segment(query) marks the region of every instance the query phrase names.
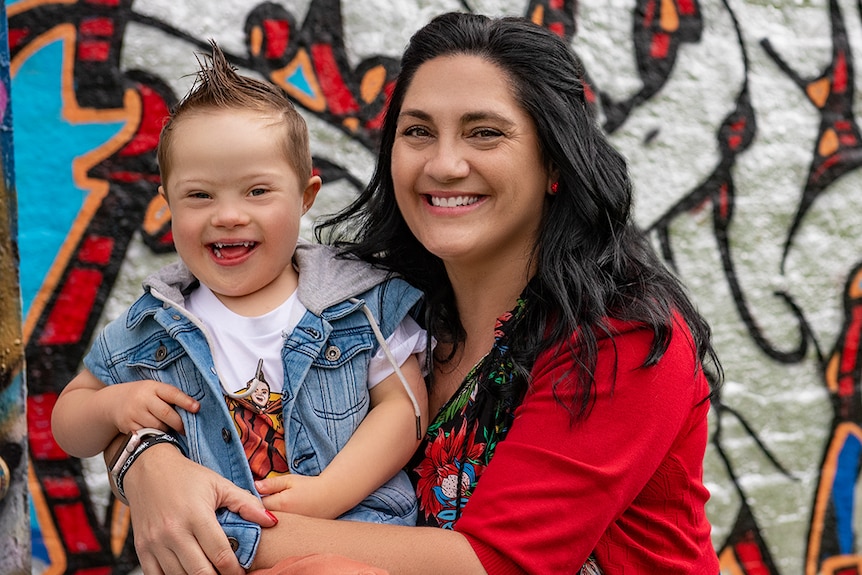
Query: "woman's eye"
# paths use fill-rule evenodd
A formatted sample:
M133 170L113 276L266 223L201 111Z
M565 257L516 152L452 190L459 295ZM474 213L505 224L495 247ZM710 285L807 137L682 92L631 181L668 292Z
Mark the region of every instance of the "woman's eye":
M502 136L501 132L495 129L489 128L478 128L480 129L475 129L472 133L473 136L481 138L494 138Z
M404 136L415 137L419 137L421 138L428 137L432 134L425 128L421 126L413 126L406 128L403 132Z

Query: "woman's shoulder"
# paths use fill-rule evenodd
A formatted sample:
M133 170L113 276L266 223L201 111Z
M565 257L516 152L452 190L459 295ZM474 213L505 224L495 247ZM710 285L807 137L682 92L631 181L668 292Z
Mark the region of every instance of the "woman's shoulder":
M643 367L654 346L656 337L662 337L662 332L645 321L605 317L600 324L592 328L596 345L596 361L600 365L611 361L616 368L634 368ZM675 364L681 367L688 365L693 368L698 362L697 350L689 327L680 314L673 312L667 321L666 349L654 366ZM573 363L577 361L576 350L584 344L580 330L573 330L561 343L552 345L538 356L535 365L540 368L547 364Z

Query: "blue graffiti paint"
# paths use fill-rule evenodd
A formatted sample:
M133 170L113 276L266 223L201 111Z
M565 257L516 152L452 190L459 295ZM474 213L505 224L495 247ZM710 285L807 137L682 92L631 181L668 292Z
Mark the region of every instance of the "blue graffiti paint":
M300 67L287 79L289 83L306 94L310 98L315 98L317 95L310 85L306 76L305 70Z
M74 124L62 117L62 93L61 84L63 43L59 40L45 46L22 64L12 81L12 104L15 129L15 158L18 200L18 223L22 306L25 316L81 208L88 192L77 187L73 181L72 166L74 159L102 145L118 132L123 123L117 122Z
M859 460L862 446L858 437L850 435L846 440L840 452L837 463L833 492L833 502L835 510L840 553L845 554L855 553L855 541L853 520L855 504L855 487L859 472Z

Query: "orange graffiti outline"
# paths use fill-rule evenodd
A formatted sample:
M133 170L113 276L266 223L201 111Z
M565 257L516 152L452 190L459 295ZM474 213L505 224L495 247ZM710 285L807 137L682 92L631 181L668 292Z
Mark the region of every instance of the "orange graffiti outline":
M745 575L745 572L741 568L738 557L731 547L727 547L719 556L720 568L720 575Z
M102 145L74 159L72 165L73 180L78 188L89 192L68 234L30 307L23 328L24 343L28 342L37 322L55 289L89 223L109 191L109 181L87 177L88 170L117 151L131 139L138 129L141 116L142 104L136 90L126 89L123 100L123 108L103 110L79 107L75 96L73 74L75 59L76 28L71 24L60 24L35 39L12 60L10 70L13 78L26 60L47 45L59 40L63 41L63 56L61 84L62 115L65 120L72 124L126 122L115 135Z
M29 11L39 6L57 4L76 4L79 0L23 0L12 5L6 6L7 18Z
M814 575L818 573L817 564L824 528L824 519L837 468L837 460L842 447L849 436L854 435L862 441L862 429L855 423L844 422L837 426L826 455L821 472L821 480L815 500L814 510L809 538L809 545L805 568L805 575ZM855 555L843 555L827 558L821 567L823 574L830 573L837 568L852 565L862 566L862 557Z
M281 87L292 97L299 101L302 105L315 112L321 113L326 109L327 103L317 79L310 57L303 47L297 53L288 65L280 69L271 71L270 77L275 84ZM309 86L314 93L313 97L292 85L288 80L300 68L303 72Z
M28 482L33 505L43 537L43 542L48 552L49 558L49 563L42 575L58 575L65 572L67 565L65 551L50 512L48 504L45 500L35 473L33 465L28 465Z

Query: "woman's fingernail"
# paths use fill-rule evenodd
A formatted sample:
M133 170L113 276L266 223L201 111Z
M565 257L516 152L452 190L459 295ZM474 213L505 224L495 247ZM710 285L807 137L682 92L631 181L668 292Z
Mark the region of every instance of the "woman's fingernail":
M268 510L265 510L265 514L271 519L273 520L274 524L277 524L278 522L278 518Z

